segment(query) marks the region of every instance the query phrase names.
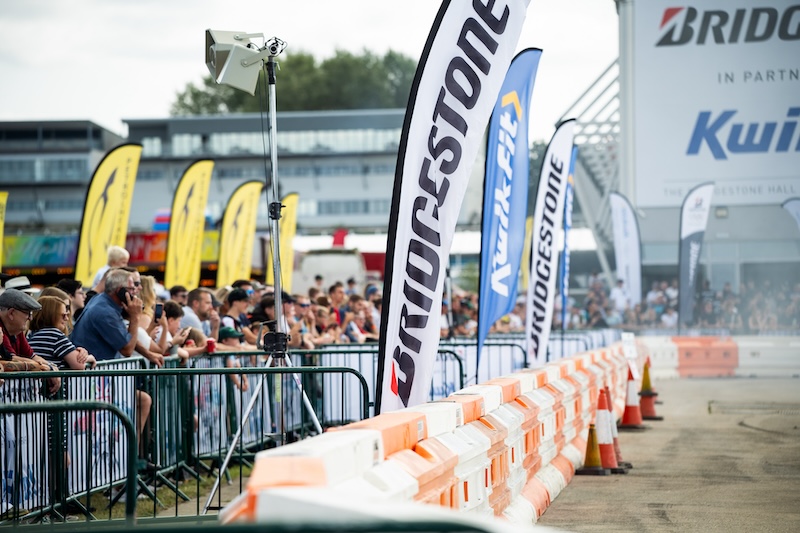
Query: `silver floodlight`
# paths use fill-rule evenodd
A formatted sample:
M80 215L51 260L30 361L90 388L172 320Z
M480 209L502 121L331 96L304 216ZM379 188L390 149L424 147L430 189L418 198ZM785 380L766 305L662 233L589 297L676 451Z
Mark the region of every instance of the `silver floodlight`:
M231 86L254 95L262 65L263 58L270 56L266 46L261 49L249 39L254 38L263 38L263 34L248 34L244 32L220 31L208 29L206 33L206 65L217 83Z

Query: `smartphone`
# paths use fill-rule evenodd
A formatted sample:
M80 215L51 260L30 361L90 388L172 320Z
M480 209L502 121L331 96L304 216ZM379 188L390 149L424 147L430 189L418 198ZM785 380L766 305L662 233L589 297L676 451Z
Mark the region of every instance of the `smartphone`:
M163 309L163 304L161 303L156 303L155 306L154 319L158 320L162 317Z
M130 293L128 291L125 287L121 287L117 290L116 295L123 304L127 304L128 301L126 295Z

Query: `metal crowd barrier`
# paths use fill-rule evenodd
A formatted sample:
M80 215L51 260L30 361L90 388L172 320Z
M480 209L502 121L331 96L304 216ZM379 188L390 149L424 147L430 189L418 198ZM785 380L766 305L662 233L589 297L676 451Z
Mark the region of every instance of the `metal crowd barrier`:
M374 416L374 408L378 384L376 384L378 364L378 344L346 344L328 345L316 350L293 350L291 355L319 367L338 366L355 369L366 379L370 400L368 417ZM430 401L442 399L465 386L465 367L463 359L457 352L441 345L436 358L429 397ZM348 416L340 423L347 423L360 419L350 414L360 406L348 388L337 390L334 383L323 388L341 399L342 411ZM326 420L332 419L329 414L325 413ZM325 402L326 405L336 405L332 402Z
M522 337L512 337L508 336L495 338L490 335L483 344L480 360L480 368L478 368L477 347L475 339L462 339L458 338L440 341L440 350L444 349L456 354L463 362L465 377L464 384L469 385L481 383L493 378L509 374L527 367L527 354Z
M92 509L84 504L68 490L70 471L84 480L94 480L96 471L109 473L114 469L114 455L106 457L106 461L85 457L73 462L68 444L80 440L80 435L70 432L65 423L71 421L99 420L100 424L88 424L82 434L92 442L118 442L121 449L135 448L136 435L133 423L118 405L97 401L43 401L34 394L23 401L0 403L0 429L3 445L0 449L0 467L3 471L2 488L0 495L0 525L19 523L24 517L29 523L63 522L78 509L87 520L93 518ZM128 496L124 513L129 526L135 521L136 461L134 454L127 454L125 458L125 490ZM3 385L5 399L29 388L41 379L15 376ZM90 499L92 490L111 489L110 485L102 484L95 487L87 481L87 494Z
M236 466L246 466L254 453L264 448L281 445L313 433L311 421L323 412L330 413L330 425L350 417L359 421L369 413L369 395L366 382L354 369L339 367L263 367L264 353L242 352L199 357L191 360L193 368L177 368L177 358L168 358L162 369L141 369L145 361L137 357L99 364L95 370L77 371L4 373L0 394L0 407L24 405L25 415L0 420L4 446L0 450L1 486L0 511L14 522L32 519L32 511L52 508L57 502L67 502L70 515L113 518L113 504L123 497L122 486L133 473L146 513L158 516L174 503L176 516L180 502L200 497L204 475L226 475L230 481L229 472L219 472L220 460L229 450L231 437L244 422ZM55 401L41 394L44 378L60 376L63 385L57 396L77 405L95 401L112 407L106 410L77 410L65 414L47 415L41 412ZM142 412L138 403L144 393L153 401L140 439L125 440L124 424L107 411L117 409L134 429ZM340 401L324 387L335 382L337 390L349 389L355 401L360 395L361 405L345 414L326 404ZM249 413L244 412L260 379L267 385ZM314 393L316 403L313 414L304 409L300 392ZM247 391L233 385L233 381L241 382L248 380ZM321 389L314 389L316 383L324 384Z
M52 509L59 502L73 504L78 514L92 518L100 515L95 508L105 507L111 518L111 504L124 493L119 488L130 478L131 470L153 516L160 515L174 502L176 517L180 502L196 498L195 514L200 514L200 497L204 476L232 476L219 470L235 435L242 428L234 453L241 474L257 451L301 439L316 432L316 420L324 428L372 417L376 391L378 345L328 345L318 350L288 352L285 361L274 357L268 367L264 352L224 352L192 358L190 368L178 368L178 358L167 358L163 369L147 369L145 360L139 357L103 362L95 370L4 374L5 384L0 387L0 407L36 405L13 419L6 415L0 422L3 437L0 511L15 518L30 516L32 510ZM528 365L523 336L504 335L487 338L478 371L474 339L441 342L433 375L430 400L442 399L467 385L511 373ZM559 339L559 331L550 336L555 350L566 348L584 351L607 345L619 338L619 329L573 332ZM62 414L43 412L54 400L41 395L43 378L60 375L63 384L57 398L77 403L106 402L114 407L107 410L76 410ZM128 425L136 431L142 413L140 401L149 397L153 401L140 438L124 439ZM115 408L131 421L126 425L111 413ZM303 403L303 392L309 398L309 408Z

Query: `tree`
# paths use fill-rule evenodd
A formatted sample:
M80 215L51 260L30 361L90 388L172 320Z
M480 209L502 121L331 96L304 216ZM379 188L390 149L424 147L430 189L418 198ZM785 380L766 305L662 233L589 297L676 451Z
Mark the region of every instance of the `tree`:
M382 57L365 50L359 55L339 50L333 56L318 63L310 53L302 52L288 53L278 59L277 84L277 107L279 111L349 109L401 108L406 106L416 66L415 61L397 52L389 51ZM265 90L263 70L259 76L258 89L255 97L227 86L216 84L210 76L205 77L201 87L189 83L184 91L177 94L171 109L171 115L216 114L242 112L257 112L261 110L260 100L267 102L260 92Z

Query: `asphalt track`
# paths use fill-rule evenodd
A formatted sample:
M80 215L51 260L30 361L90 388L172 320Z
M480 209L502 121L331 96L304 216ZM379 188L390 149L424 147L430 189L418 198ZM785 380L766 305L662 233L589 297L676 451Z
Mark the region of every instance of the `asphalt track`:
M604 477L576 476L539 519L537 524L574 532L750 531L755 532L800 532L800 379L755 378L665 380L653 383L662 404L656 406L657 414L665 417L664 421L647 421L647 431L619 433L623 458L635 466L628 474Z

